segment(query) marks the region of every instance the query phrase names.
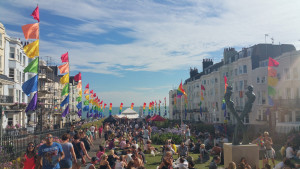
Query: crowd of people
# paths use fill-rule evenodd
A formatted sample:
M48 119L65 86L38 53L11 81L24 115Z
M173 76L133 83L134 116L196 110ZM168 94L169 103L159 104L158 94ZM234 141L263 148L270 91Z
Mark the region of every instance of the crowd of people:
M134 121L118 122L115 123L106 123L102 126L97 127L93 125L89 128L75 130L75 126L71 127L68 133L62 134L60 143L54 142L51 134L46 135L44 144L37 148L33 141L28 144L27 150L22 159L21 167L25 169L56 169L60 168L65 169L79 169L84 166L87 169L95 169L96 167L102 169L144 169L147 162L145 154L151 154L153 157L160 153L162 157L157 169L169 169L173 168L186 169L194 169L195 163L204 163L209 162L208 169L217 169L219 165L224 165L224 158L223 143L228 143L228 138L223 134L216 132L213 134L207 132L195 131L191 132L190 127L184 124L178 127L183 137L180 145L176 145L172 138L168 139L162 147L154 147L151 140L152 128L148 123ZM299 158L300 153L294 152L290 144L286 144L282 149L284 160L276 165L274 159L275 153L272 146L273 142L267 131L252 142L260 146L260 156L263 161L263 165L265 169L273 168L277 169L286 168L284 169L300 167L296 164L292 163L293 159ZM225 167L229 169L252 169L248 163L246 158L242 157L239 163L231 162ZM95 150L94 141L100 142L99 150L91 157L88 152L93 148ZM193 159L189 153L198 154L197 159Z

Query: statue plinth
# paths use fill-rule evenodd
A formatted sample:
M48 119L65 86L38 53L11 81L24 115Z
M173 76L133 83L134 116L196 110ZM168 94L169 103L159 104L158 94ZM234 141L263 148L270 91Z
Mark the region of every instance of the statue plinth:
M231 161L235 162L237 166L239 164L242 157L245 157L248 163L251 167L252 168L258 168L259 166L259 148L256 144L238 145L233 145L230 143L225 143L223 144L224 152L224 167L227 167Z

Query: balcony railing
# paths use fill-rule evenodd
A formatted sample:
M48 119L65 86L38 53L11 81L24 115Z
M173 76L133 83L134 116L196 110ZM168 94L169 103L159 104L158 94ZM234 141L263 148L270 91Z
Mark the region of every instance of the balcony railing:
M276 106L279 108L281 107L282 108L300 108L300 99L278 99L274 100Z
M10 96L0 95L0 103L13 103L13 96Z

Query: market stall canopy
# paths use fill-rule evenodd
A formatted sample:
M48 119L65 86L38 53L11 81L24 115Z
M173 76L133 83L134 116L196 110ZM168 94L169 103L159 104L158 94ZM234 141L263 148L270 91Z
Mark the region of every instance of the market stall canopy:
M163 121L167 120L165 119L159 115L156 115L151 118L146 120L149 121Z
M139 117L138 113L130 108L128 108L122 112L121 115L118 115L119 118L121 118L125 117L129 119L134 119L139 118Z

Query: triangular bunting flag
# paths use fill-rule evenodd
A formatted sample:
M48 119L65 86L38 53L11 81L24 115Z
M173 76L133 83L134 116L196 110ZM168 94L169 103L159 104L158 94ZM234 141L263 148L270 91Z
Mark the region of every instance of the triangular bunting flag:
M38 90L38 84L37 86L38 82L38 75L35 76L23 83L22 88L24 93L28 96L31 95L29 94Z
M26 40L31 39L39 39L39 23L35 23L33 24L29 24L22 26L23 33Z
M26 56L30 58L34 58L35 56L39 56L39 40L37 40L25 46L24 47L23 49L26 54Z
M60 74L69 73L69 63L68 62L64 64L59 66L58 67L60 71Z
M67 74L63 76L60 80L60 83L63 84L69 83L69 73L67 73Z
M37 93L35 93L33 97L27 107L25 111L27 113L30 109L32 111L36 110L37 106Z
M61 96L66 95L69 93L69 83L67 83L64 87L62 91Z
M31 63L30 61L30 63L23 71L24 73L29 72L34 73L38 73L38 66L39 58L34 59Z

